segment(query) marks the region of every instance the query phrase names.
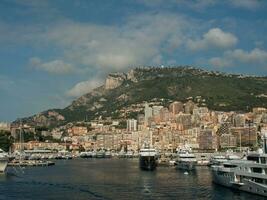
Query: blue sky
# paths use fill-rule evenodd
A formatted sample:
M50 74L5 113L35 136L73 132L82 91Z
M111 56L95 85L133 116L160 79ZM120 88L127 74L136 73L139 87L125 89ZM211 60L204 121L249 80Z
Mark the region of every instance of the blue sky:
M135 66L190 65L207 69L235 73L240 73L260 75L267 75L267 1L255 0L150 0L54 0L0 0L0 121L12 121L19 117L29 116L50 108L64 108L74 99L102 84L106 75L111 72L126 71Z

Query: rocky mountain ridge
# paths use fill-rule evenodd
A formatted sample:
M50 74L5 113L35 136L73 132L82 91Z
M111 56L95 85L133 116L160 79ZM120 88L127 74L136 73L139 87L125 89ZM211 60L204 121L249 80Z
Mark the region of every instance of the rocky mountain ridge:
M97 88L75 100L68 106L63 109L52 109L24 119L23 121L33 125L48 126L55 126L69 122L76 121L89 120L101 116L105 117L110 116L116 118L117 111L132 104L145 101L149 101L154 98L159 98L184 101L189 97L202 96L206 101L207 106L212 109L219 110L248 110L255 106L267 106L267 99L265 96L267 93L267 77L248 76L237 74L229 74L218 72L209 71L188 66L181 67L141 67L133 69L126 73L112 73L107 76L105 84Z

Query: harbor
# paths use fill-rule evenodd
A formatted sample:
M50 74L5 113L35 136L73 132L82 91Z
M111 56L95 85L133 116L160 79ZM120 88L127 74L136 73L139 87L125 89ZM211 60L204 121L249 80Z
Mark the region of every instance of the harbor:
M72 154L69 152L59 152L55 153L37 150L24 152L24 156L12 157L9 161L5 170L1 175L0 184L11 185L18 184L25 188L26 191L31 188L38 191L42 188L47 190L51 190L51 195L75 192L79 193L79 199L138 199L137 194L144 199L159 199L157 198L177 199L177 195L181 195L185 192L185 199L194 199L194 195L198 195L198 199L225 199L223 193L227 194L228 198L235 199L250 199L252 198L262 200L266 194L265 184L266 160L266 147L263 152L251 152L246 156L241 157L241 154L236 152L212 153L194 153L189 151L181 150L173 154L159 154L154 148L145 145L140 151L137 157L135 152L131 152L132 156L125 156L131 154L128 152L115 152L108 150L103 150L84 152L77 154ZM17 192L14 198L7 196L2 199L14 199L24 197L21 199L28 199L27 195L23 193ZM116 194L112 193L112 189L107 189L107 185L123 194L119 198ZM239 173L239 166L247 170L247 175L242 168ZM31 198L34 199L35 192L31 192ZM49 199L49 194L46 193L44 198ZM127 192L131 187L133 191ZM1 153L6 157L7 153ZM241 188L251 188L250 190ZM37 190L36 185L40 186ZM251 179L247 178L251 175Z
M23 174L8 174L0 176L0 199L68 199L73 199L73 194L78 199L176 199L182 196L185 199L196 199L196 197L201 200L213 199L220 200L226 199L243 200L248 200L252 199L261 200L266 199L263 197L227 188L213 183L210 168L205 166L200 166L196 167L196 171L185 175L183 171L177 170L173 167L162 167L158 166L155 171L144 171L139 168L139 163L138 159L85 159L77 158L70 160L57 160L55 166L49 167L26 167Z

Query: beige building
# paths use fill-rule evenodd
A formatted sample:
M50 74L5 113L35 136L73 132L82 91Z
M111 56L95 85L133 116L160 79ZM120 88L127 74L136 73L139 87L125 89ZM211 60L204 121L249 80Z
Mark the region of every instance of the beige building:
M199 149L204 150L217 150L218 148L218 140L217 135L216 135L214 130L212 129L203 129L199 131L201 132L200 133L198 137Z

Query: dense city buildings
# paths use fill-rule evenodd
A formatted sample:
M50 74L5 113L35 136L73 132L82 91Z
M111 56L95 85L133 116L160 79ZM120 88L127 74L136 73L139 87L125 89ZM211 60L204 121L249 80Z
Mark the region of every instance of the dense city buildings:
M132 105L124 109L129 113L139 112L134 117L127 119L113 119L110 117L103 119L99 118L89 122L83 122L69 123L65 125L51 129L40 130L36 127L32 127L25 124L21 127L7 125L6 123L0 123L0 129L7 129L11 131L12 135L15 139L12 150L18 150L21 130L27 136L22 139L29 139L23 143L24 149L68 149L74 151L100 149L108 149L118 151L126 151L130 150L137 151L141 148L145 141L151 143L158 151L173 152L186 145L195 151L204 152L211 152L229 149L236 149L253 148L259 145L262 134L260 130L267 130L267 110L264 108L254 108L252 112L247 113L227 112L212 111L206 107L194 102L191 99L184 103L178 101L170 102L168 106L163 106L160 100L153 99L153 101L140 103L137 105ZM30 140L28 135L34 135ZM41 142L40 137L43 139Z

